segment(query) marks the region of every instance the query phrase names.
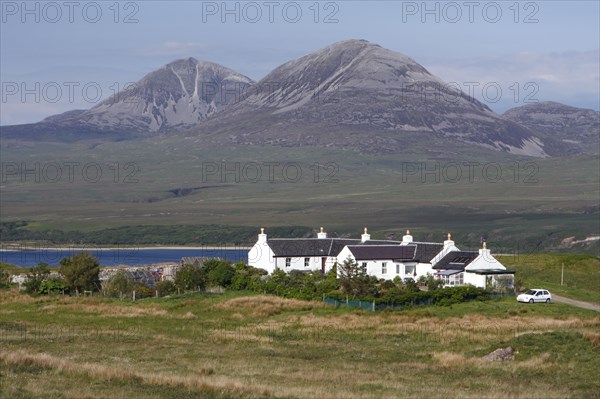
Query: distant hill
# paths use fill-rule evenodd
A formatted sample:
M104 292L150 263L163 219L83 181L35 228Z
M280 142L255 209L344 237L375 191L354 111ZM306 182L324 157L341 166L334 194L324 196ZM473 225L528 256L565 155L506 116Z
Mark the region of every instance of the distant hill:
M106 140L151 139L156 136L183 135L198 143L216 144L274 145L290 147L320 146L359 150L371 154L397 153L442 154L450 147L479 151L483 149L536 157L572 155L597 153L598 133L598 113L553 103L544 103L515 108L499 116L482 103L451 87L409 57L363 40L346 40L331 45L279 66L258 82L221 65L189 58L172 62L147 75L137 83L88 110L75 110L49 117L39 123L0 127L1 138L6 139L70 142L83 139Z
M409 57L363 40L349 40L336 43L278 67L250 89L245 99L193 129L189 134L215 141L249 144L274 144L288 146L320 145L360 149L371 153L402 152L410 146L425 150L429 147L443 148L446 142L456 141L520 155L546 156L542 146L529 130L496 114L482 103L454 90Z
M505 118L520 124L540 134L541 139L547 143L546 148L550 155L600 154L600 112L589 109L578 108L555 102L540 102L510 109L503 114Z
M241 93L254 83L251 79L230 69L214 63L199 61L193 58L188 58L172 62L149 74L133 85L100 103L88 110L76 110L49 117L36 124L2 127L2 138L48 139L53 137L59 140L68 141L80 138L104 137L109 138L126 138L151 135L178 130L193 126L218 112L232 103L238 101Z

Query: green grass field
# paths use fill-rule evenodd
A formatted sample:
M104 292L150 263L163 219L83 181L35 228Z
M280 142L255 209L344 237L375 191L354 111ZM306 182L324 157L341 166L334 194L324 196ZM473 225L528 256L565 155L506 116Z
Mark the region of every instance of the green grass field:
M477 246L481 236L486 236L491 247L505 251L554 251L598 254L600 241L560 247L561 240L573 236L578 241L597 234L600 230L598 201L600 161L598 157L534 159L516 157L485 150L475 154L449 147L445 153L412 153L376 156L338 149L249 146L218 148L176 137L152 141L63 145L47 143L35 144L3 143L0 149L4 165L39 165L40 172L53 161L62 166L69 161L79 163L70 182L66 166L58 182L48 181L54 176L48 168L37 183L34 175L9 175L5 167L3 174L0 217L2 221L29 221L28 229L39 231L55 229L93 232L126 226L147 226L164 245L171 244L171 226L189 226L201 230L207 225L216 224L234 229L300 225L312 230L324 225L328 231L357 236L367 225L376 239L393 233L399 236L409 227L416 239L441 241L449 230L461 246ZM100 166L102 175L96 183L82 178L82 167L93 162ZM187 244L200 244L198 236L189 231L179 240ZM250 163L263 165L261 178L255 184L256 168L243 169ZM277 163L271 180L266 162ZM284 175L284 168L292 163L297 166ZM457 178L456 169L452 165L460 165L461 176ZM478 163L471 171L465 162ZM495 181L497 167L503 176ZM232 173L222 176L220 172L226 168ZM295 181L298 168L303 174ZM218 169L208 174L209 167Z
M508 268L517 271L515 278L521 281L525 288L545 288L556 294L575 299L600 303L600 259L591 256L564 254L522 254L517 256L502 256L497 258ZM563 285L560 285L563 266L564 264Z
M335 309L316 302L306 302L246 293L228 293L224 295L189 294L174 298L147 299L133 303L97 298L30 297L4 291L0 293L0 342L1 397L12 398L411 398L506 398L595 398L600 390L597 371L600 367L600 319L596 313L557 304L520 304L512 299L376 313L345 309ZM480 357L496 349L511 345L517 352L514 360L501 363L484 362Z

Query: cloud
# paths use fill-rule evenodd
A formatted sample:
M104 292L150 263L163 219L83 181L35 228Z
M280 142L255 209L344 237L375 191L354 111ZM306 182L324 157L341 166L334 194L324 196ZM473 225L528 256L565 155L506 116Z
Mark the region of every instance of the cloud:
M589 51L573 51L550 53L522 52L492 57L481 57L473 59L430 59L423 62L427 69L447 82L456 82L464 87L463 91L468 92L469 85L474 86L473 94L493 109L500 112L511 107L523 105L529 102L554 100L577 106L599 109L600 83L600 49ZM486 85L500 87L502 91L501 98L496 101L495 88L487 98L493 101L487 101L483 89Z

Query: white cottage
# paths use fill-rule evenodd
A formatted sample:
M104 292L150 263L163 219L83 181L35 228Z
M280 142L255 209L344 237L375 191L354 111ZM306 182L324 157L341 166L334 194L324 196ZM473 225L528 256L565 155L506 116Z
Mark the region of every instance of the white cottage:
M443 281L445 286L452 286L468 284L483 288L490 286L501 288L514 288L514 271L507 270L497 259L493 257L485 242L483 242L483 248L476 251L453 251L449 252L434 263L432 267L435 271L434 275L439 279Z
M349 245L345 247L338 256L338 263L342 263L348 259L357 262L366 268L367 274L379 278L391 280L397 277L404 279L411 279L415 280L429 273L433 273L431 266L431 260L442 251L443 245L438 243L414 242L409 230L408 229L401 242L395 241L390 241L385 244L371 245Z
M368 245L401 244L397 241L371 240L366 228L360 239L329 238L322 226L316 238L281 238L269 239L262 228L257 241L248 254L248 265L264 269L271 274L276 268L289 272L293 270L308 271L320 271L324 273L330 271L338 260L340 252L348 245Z
M248 253L248 265L263 269L272 274L277 268L289 273L293 270L329 272L335 264L350 259L366 267L367 274L382 279L392 280L397 277L416 280L420 277L430 274L443 281L448 286L471 284L482 288L489 284L498 286L513 287L514 272L508 270L492 256L485 247L478 252L472 251L460 251L448 233L448 239L442 243L415 242L408 229L401 241L383 240L371 240L366 228L360 239L328 238L322 226L316 238L281 238L269 239L262 228L258 240Z

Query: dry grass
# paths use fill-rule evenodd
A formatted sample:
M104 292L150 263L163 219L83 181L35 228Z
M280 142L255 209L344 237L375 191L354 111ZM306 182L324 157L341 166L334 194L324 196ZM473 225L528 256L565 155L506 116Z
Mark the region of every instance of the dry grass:
M589 340L594 347L600 345L600 333L596 332L583 332L582 336L584 337L582 338Z
M32 365L55 370L64 373L77 375L82 374L93 379L127 381L137 381L151 385L182 386L189 389L200 391L225 391L237 394L263 395L269 392L262 386L256 390L250 389L247 384L229 377L219 376L213 376L214 369L194 369L195 374L186 376L161 373L153 373L137 371L122 365L118 367L86 363L77 363L69 359L62 358L43 353L30 353L22 351L14 352L0 352L0 361L8 365L23 365L28 366Z
M213 306L214 310L225 311L235 311L237 315L244 315L254 317L266 317L282 313L288 311L306 311L325 307L323 303L288 299L272 296L260 295L262 296L253 296L234 298L223 302Z
M549 353L544 353L539 356L522 361L513 360L501 362L494 362L486 361L480 358L466 357L464 355L450 352L438 352L433 354L433 357L440 366L446 369L463 369L469 366L475 366L479 368L501 368L513 371L513 372L519 369L533 369L537 370L544 369L551 369L558 366L553 362L549 361L550 356Z
M157 397L169 390L200 396L251 397L336 398L352 399L413 397L432 398L461 398L550 397L581 397L594 390L572 374L573 369L581 373L582 363L566 354L567 362L558 361L551 344L531 352L526 346L512 345L523 353L510 362L487 362L477 357L492 349L506 345L505 341L518 335L552 331L568 333L568 337L583 337L596 346L600 340L600 317L582 318L549 315L502 317L468 314L462 317L435 317L433 312L426 315L391 313L317 311L323 304L269 296L231 297L223 296L216 304L214 298L202 298L171 302L167 305L160 301L135 302L129 305L100 298L55 298L53 303L32 304L28 296L24 308L30 320L39 313L54 312L60 316L58 323L73 323L76 332L96 317L126 317L135 319L119 321L149 340L123 341L102 339L100 345L82 339L73 341L66 346L38 333L26 340L8 339L0 354L0 363L17 365L6 369L12 374L8 387L21 387L20 376L29 378L24 393L43 395L43 387L65 386L61 393L66 397L90 397L139 398L146 392L156 393ZM35 376L17 366L28 364L51 370ZM108 395L83 388L90 380L105 387ZM589 342L578 339L580 347L590 348ZM564 344L564 335L556 335L557 343ZM554 334L544 338L553 343ZM112 326L112 318L102 322ZM422 342L414 333L422 332ZM45 320L53 324L54 315ZM557 378L569 383L559 385ZM535 370L535 378L528 377Z
M164 317L168 316L168 312L164 309L158 306L150 306L146 305L142 306L123 306L110 303L95 303L77 302L79 303L55 304L47 305L41 308L45 311L55 311L59 308L71 311L90 313L108 317L123 317L127 318L148 317Z
M376 314L372 315L350 314L319 316L311 314L287 318L291 322L297 323L309 330L333 330L346 332L368 330L370 335L376 337L384 337L403 333L416 334L425 334L439 342L451 342L460 339L467 339L473 342L486 342L490 339L507 338L527 334L548 332L558 330L574 330L589 327L600 328L600 317L588 319L583 319L572 317L565 319L557 319L549 317L514 317L503 319L478 315L469 315L459 318L448 318L442 319L435 317L416 318L413 316Z
M188 312L180 316L179 318L184 319L195 319L198 317L192 312L188 311Z

